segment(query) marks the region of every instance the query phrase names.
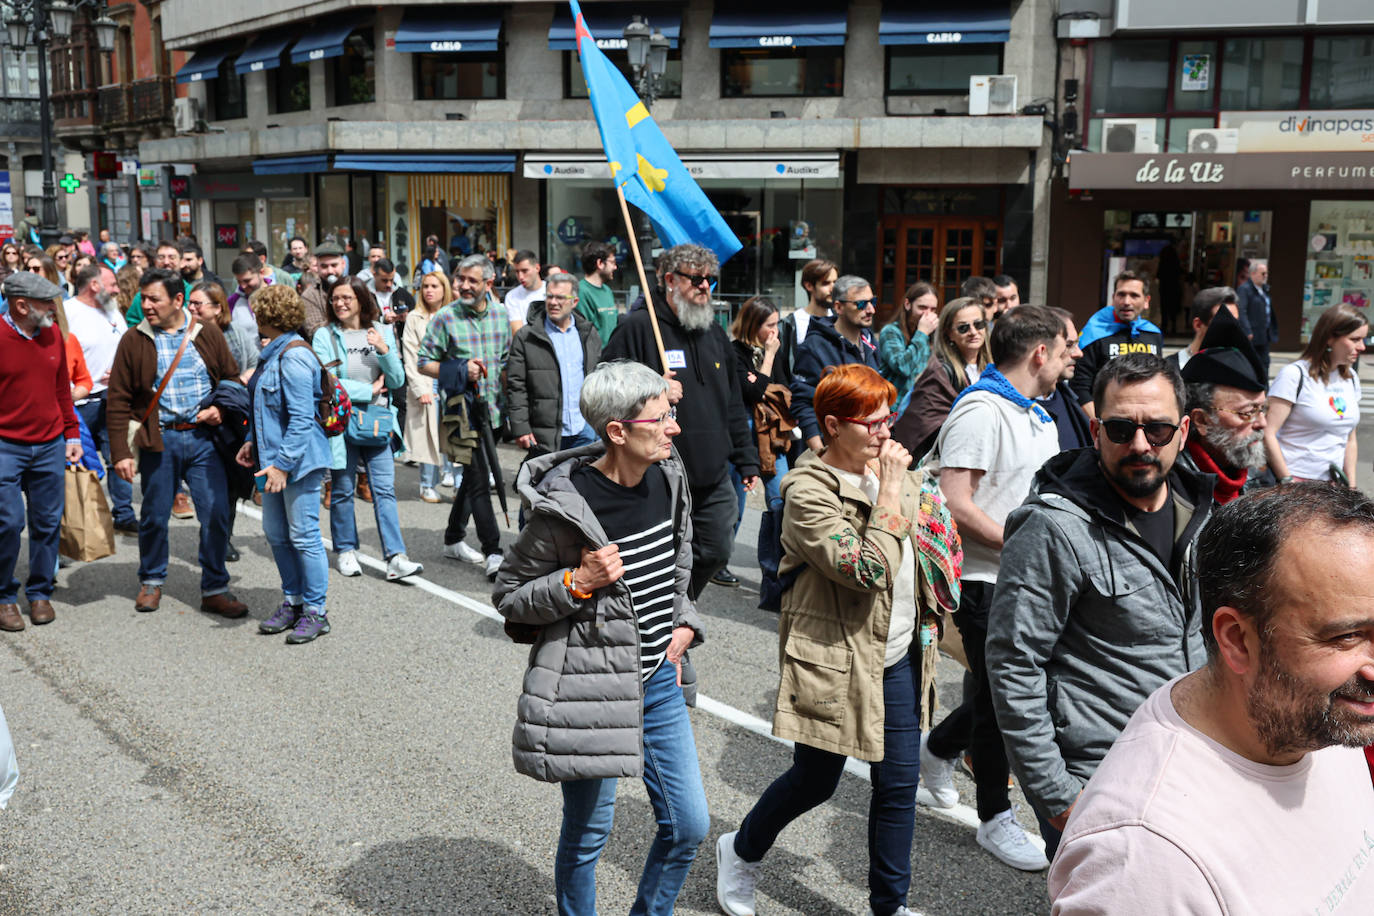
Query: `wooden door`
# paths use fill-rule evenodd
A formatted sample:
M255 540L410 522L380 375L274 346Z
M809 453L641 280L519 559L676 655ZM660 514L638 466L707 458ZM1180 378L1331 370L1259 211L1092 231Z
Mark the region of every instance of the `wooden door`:
M879 324L899 309L905 291L915 282L924 281L932 284L939 294L942 305L958 297L960 285L969 277L976 275L992 276L1001 271L1001 221L968 218L889 216L883 218L879 233L879 259L876 294L880 300Z

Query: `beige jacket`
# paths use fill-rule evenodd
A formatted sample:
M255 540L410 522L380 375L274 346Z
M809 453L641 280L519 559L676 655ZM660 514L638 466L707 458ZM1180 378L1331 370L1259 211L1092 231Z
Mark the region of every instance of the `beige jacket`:
M432 317L419 305L407 314L401 344L406 381L406 418L404 434L410 458L423 464L441 465L444 454L440 439L439 412L436 402L427 406L418 402L421 395L434 393L435 379L420 372L418 365L418 350Z

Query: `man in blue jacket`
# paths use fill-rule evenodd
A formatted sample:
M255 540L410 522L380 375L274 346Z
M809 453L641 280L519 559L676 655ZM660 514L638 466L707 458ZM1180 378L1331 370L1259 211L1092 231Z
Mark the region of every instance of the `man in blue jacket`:
M1236 291L1242 325L1256 353L1262 361L1267 373L1270 363L1270 347L1278 338L1278 328L1277 319L1271 304L1266 263L1256 261L1252 263L1247 281L1238 287Z
M822 447L821 430L812 406L815 388L827 367L859 362L879 371L879 355L872 329L877 303L868 280L847 274L835 280L832 296L833 318L814 318L798 350L791 384L793 417L813 452L819 452Z

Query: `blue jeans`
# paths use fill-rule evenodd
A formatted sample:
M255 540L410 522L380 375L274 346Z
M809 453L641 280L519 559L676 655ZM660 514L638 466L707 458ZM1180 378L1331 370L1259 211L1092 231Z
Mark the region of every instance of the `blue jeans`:
M319 522L320 496L325 469L320 469L307 474L298 481L288 482L283 491L277 493L263 492L262 497L262 518L264 534L271 548L281 579L285 601L294 604L304 604L306 612L324 615L329 568Z
M143 495L139 528L140 565L138 573L141 584L161 586L166 582L169 550L168 527L173 501L181 481L187 482L200 527L198 560L202 570L201 593L206 597L228 592L229 575L225 563L229 537L230 499L225 468L213 442L213 432L202 427L192 430L162 429L163 452L141 451L137 460Z
M598 441L599 437L589 425L585 425L581 431L572 435L564 434L560 435L559 450L566 450L591 444Z
M884 670L884 760L870 764L872 791L869 809L868 832L870 906L877 916L889 916L906 903L909 888L916 790L919 776L920 717L919 671L908 656ZM747 862L759 862L774 843L779 833L796 818L829 799L838 785L847 757L796 743L792 766L769 786L741 824L735 840L735 852Z
M699 846L709 832L709 818L693 735L681 689L676 683L676 668L665 661L644 685L643 719L644 781L659 826L647 857L631 916L667 916L673 912L676 899ZM559 916L595 916L595 867L612 829L617 782L616 778L578 780L561 783L564 799L563 818L555 865L556 896Z
M1062 839L1062 832L1051 825L1047 819L1036 806L1032 806L1042 837L1045 843L1045 857L1052 862Z
M389 443L373 446L364 446L345 441L346 454L344 468L332 471L332 485L330 526L335 553L356 550L359 545L354 506L355 480L360 459L365 466L373 497L374 515L382 544L384 558L389 560L392 556L406 552L400 525L394 489L395 462Z
M76 408L90 431L99 449L107 469L105 481L110 498L112 518L115 524L127 527L137 523L137 518L132 507L132 485L112 472L106 417L106 396L103 392L86 403Z
M458 475L462 473L462 467L456 467L445 458L441 465L424 463L420 463L420 488L438 488L444 472L455 474L455 484Z
M21 533L25 523L25 503L27 499L29 536L29 574L25 584L26 597L30 601L50 599L54 588L60 530L65 498L65 440L61 435L45 443L29 444L0 440L0 604L17 604L19 583L13 576L19 553Z

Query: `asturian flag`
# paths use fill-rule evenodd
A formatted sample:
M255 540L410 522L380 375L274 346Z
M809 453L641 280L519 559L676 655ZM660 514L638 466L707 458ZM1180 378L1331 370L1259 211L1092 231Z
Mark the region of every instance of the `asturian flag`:
M742 248L738 239L685 168L680 159L624 77L599 48L586 25L577 0L569 0L585 82L614 182L621 186L626 199L650 217L661 240L669 246L689 242L710 248L722 263Z

